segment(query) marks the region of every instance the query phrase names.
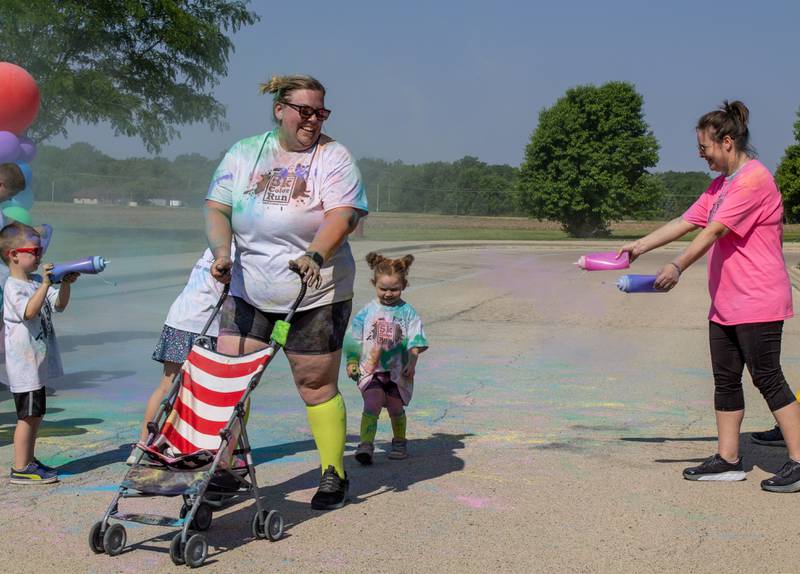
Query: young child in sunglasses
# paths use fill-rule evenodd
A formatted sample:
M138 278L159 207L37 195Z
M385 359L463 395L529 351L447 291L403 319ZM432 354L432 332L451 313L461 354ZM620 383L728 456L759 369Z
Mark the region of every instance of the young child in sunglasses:
M345 338L348 376L356 381L362 393L364 404L360 430L360 441L354 457L362 464L367 465L372 463L378 418L383 407L387 409L391 421L393 436L389 459L403 459L407 457L406 422L405 408L412 398L415 370L419 354L425 351L428 347L421 320L413 307L402 299L402 290L407 287L407 272L415 257L410 254L398 259L387 258L372 251L365 257L373 273L372 283L376 290L376 298L365 306L354 318Z
M5 283L3 307L6 366L11 391L14 398L18 420L14 435L13 462L9 478L12 484L42 484L56 482L58 478L57 472L36 459L34 452L38 430L46 410L45 382L49 379L62 376L63 369L52 321L52 311L62 312L69 302L71 286L80 274L71 272L64 277L59 288L53 287L50 272L54 266L50 262L43 267L44 276L34 274L40 264L42 245L40 234L35 228L13 221L0 230L0 258L9 266L10 274Z

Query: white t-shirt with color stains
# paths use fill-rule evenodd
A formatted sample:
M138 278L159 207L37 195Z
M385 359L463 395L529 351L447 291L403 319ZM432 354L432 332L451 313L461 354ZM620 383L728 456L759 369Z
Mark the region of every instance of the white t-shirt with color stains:
M224 285L213 278L209 270L214 260L211 249L207 249L194 265L186 285L169 309L165 324L176 329L190 333L199 334L210 317L224 289ZM217 337L219 329L219 313L206 332L208 336ZM232 246L232 257L236 252Z
M63 368L52 319L59 292L57 288L52 286L48 288L46 299L38 315L28 320L24 319L25 310L29 301L43 281L40 275L32 275L29 281L9 277L4 286L4 299L3 303L4 317L6 370L8 375L11 392L19 393L37 390L43 387L46 381L63 375Z
M206 199L232 207L232 225L237 252L232 271L231 294L241 298L264 312L286 312L299 291L300 279L288 268L288 262L303 255L319 229L327 212L338 207L350 207L363 212L367 211L366 193L355 161L344 146L324 135L314 147L302 152L289 152L278 143L278 128L270 132L239 141L226 154L214 175ZM301 310L352 299L355 265L349 245L346 240L321 269L322 285L320 289L310 289L300 306Z

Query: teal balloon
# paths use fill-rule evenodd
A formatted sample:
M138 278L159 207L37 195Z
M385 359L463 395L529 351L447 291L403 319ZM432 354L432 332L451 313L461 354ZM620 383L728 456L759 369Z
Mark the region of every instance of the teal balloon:
M29 211L17 205L12 205L2 209L2 212L5 217L15 220L26 225L32 225L32 220Z
M33 194L30 188L26 186L26 189L16 195L6 202L0 205L0 207L5 206L15 206L20 207L26 210L31 210L33 206L34 200Z
M32 170L29 164L25 162L18 161L14 162L19 166L24 176L26 187L26 189L30 189L32 181Z

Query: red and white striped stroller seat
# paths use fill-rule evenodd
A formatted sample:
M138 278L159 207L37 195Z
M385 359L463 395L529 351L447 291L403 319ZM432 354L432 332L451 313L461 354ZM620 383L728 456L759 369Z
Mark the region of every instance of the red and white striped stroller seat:
M199 469L211 463L222 441L221 433L227 429L230 433L225 453L220 457L218 468L229 468L241 429L234 412L254 375L263 370L269 352L269 348L238 358L217 353L195 344L182 368L180 388L176 394L172 408L160 431L148 445L142 444L138 445L147 455L169 467L180 469Z

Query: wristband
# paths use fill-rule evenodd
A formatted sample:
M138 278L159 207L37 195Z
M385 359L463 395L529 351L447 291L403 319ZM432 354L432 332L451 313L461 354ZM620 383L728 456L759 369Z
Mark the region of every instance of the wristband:
M682 273L682 271L679 265L676 263L672 261L670 261L669 264L675 267L677 270L679 274L679 277Z
M314 251L307 251L303 254L311 259L320 267L323 265L324 261L323 257L318 252Z

